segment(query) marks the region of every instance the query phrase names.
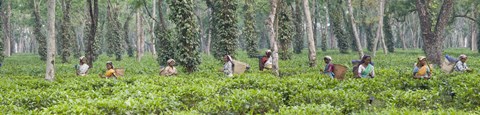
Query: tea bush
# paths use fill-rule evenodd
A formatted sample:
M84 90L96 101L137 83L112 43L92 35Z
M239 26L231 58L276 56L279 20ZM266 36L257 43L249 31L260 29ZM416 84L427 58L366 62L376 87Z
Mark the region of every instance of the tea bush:
M247 73L230 78L225 77L218 69L222 67L222 63L211 56L202 56L203 63L199 66L199 71L192 74L181 73L175 77L163 77L158 75L160 66L155 62L155 58L151 55L146 55L141 62L137 62L133 59L125 57L123 61L113 61L115 67L126 68L126 75L118 79L101 79L97 75L104 72L106 60L114 60L114 57L101 56L90 71L88 76L82 77L75 76L74 63L56 64L56 80L52 82L43 79L45 69L44 64L38 57L32 54L18 54L8 58L0 69L0 113L9 114L284 114L288 115L293 114L480 114L480 90L478 86L480 79L478 72L445 74L435 67L433 80L418 80L412 79L412 69L417 57L423 54L419 49L410 51L397 51L397 53L385 55L381 54L373 58L376 70L376 77L372 79L360 79L352 78L351 69L347 74L346 79L341 81L330 78L318 72L324 67L322 56L329 55L333 57L333 62L351 67L350 60L357 59L355 54L341 54L336 51L319 52L317 59L320 66L309 68L307 54L296 54L292 56L292 60L280 61L280 70L281 76L277 77L266 71L258 71L258 58L247 58L246 52L239 52L236 59L250 64L251 68ZM451 49L444 51L450 55L457 55L464 51L469 57L468 65L475 70L479 65L478 54L464 49ZM178 71L183 71L183 67L178 67Z

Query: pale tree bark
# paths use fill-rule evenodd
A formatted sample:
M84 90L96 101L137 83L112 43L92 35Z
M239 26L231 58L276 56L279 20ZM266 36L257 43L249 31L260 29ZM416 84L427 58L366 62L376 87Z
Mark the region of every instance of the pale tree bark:
M435 26L432 25L432 20L431 13L428 8L429 8L430 1L421 0L417 0L416 3L416 9L418 13L419 16L422 34L421 34L423 39L424 47L423 49L426 55L428 60L432 61L435 64L441 65L442 54L443 48L443 43L444 39L443 34L444 34L444 30L450 18L453 8L453 0L443 0L443 3L440 10L438 17L433 18L437 20Z
M406 32L405 28L404 30L405 26L401 24L399 24L398 29L399 37L402 41L402 49L405 50L407 49L405 35L405 30Z
M471 51L476 51L477 49L477 43L476 45L477 37L477 30L478 32L476 25L477 27L477 25L473 23L472 25L471 23L471 32L472 30L471 35L471 43L470 41L471 47Z
M45 79L51 81L53 81L55 77L55 73L54 69L55 63L56 47L55 36L55 8L56 0L48 0L48 28L47 47L47 51L46 70L46 74Z
M354 16L353 15L353 8L351 2L352 4L351 0L348 0L348 5L349 13L350 17L353 30L355 39L356 39L357 48L359 55L359 57L362 57L364 55L363 50L361 44L361 43L358 32L357 27Z
M152 52L153 55L156 56L156 52L157 54L155 47L155 32L154 34L156 20L155 17L153 17L155 20L153 20L152 23L150 30L151 36L150 43L151 41L151 48L150 48ZM153 7L152 10L152 15L155 15L157 10L156 9L156 1L158 0L152 0Z
M384 12L384 8L385 0L380 0L379 15L379 23L377 31L377 33L374 43L373 52L373 56L377 55L376 54L377 46L380 39L381 39L382 46L385 54L387 54L387 50L383 39L384 39L383 31L383 27L384 21L383 23Z
M303 0L303 4L305 13L306 27L308 40L309 54L309 63L310 67L316 67L316 51L315 42L313 34L312 23L310 10L308 0Z
M9 0L5 0L5 3L1 6L5 8L0 8L0 16L1 16L3 21L2 25L3 29L2 31L3 31L4 40L3 44L4 46L3 48L4 52L4 56L9 57L11 54L11 39L12 35L10 31L10 25L11 7L11 1Z
M278 76L279 76L278 56L278 48L275 34L276 36L274 25L275 18L277 6L278 1L276 0L270 0L271 8L271 10L268 17L267 24L268 29L269 33L271 48L273 50L272 53L273 54L272 56L273 68L272 68L275 75Z
M136 27L137 44L137 52L136 59L137 61L141 61L142 56L143 58L144 50L144 44L145 40L144 36L142 23L143 23L142 17L142 13L140 9L137 11L136 18L136 25L137 29Z

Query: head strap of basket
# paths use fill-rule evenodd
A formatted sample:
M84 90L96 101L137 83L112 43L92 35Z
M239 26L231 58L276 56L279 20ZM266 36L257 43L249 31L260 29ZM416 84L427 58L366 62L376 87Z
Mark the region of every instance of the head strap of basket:
M468 57L464 54L461 54L459 57L459 59L466 59Z

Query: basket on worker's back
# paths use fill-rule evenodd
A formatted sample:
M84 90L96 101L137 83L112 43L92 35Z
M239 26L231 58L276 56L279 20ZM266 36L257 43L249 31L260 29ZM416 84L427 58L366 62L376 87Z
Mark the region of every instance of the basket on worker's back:
M123 68L115 68L114 71L115 69L115 73L116 77L123 77L125 74L125 69Z
M251 67L246 63L235 60L232 60L233 64L234 64L233 73L236 74L242 74Z
M335 75L334 78L341 80L343 80L346 73L348 69L349 68L343 65L338 64L334 64L334 71L333 71Z

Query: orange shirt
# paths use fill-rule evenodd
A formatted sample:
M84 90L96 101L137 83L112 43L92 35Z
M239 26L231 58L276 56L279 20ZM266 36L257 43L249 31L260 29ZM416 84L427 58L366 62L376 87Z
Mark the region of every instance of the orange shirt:
M106 71L105 76L108 78L115 76L115 70L114 69L110 69Z

